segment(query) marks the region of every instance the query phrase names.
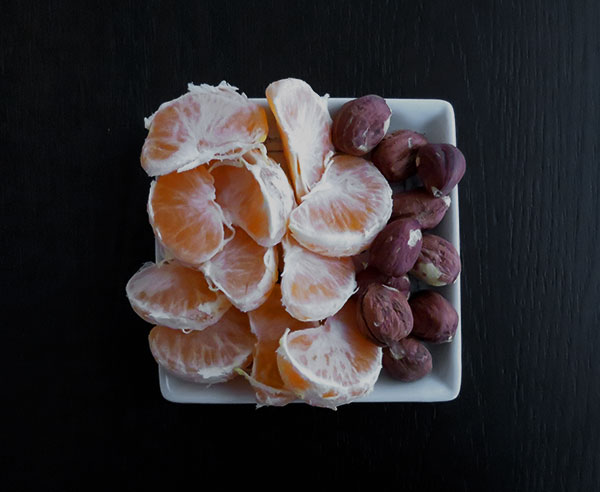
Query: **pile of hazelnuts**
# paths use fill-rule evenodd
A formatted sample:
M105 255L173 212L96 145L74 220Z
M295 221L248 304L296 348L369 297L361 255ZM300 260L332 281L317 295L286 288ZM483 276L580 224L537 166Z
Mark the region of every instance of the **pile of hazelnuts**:
M431 353L424 342L435 344L452 342L459 322L457 312L444 296L430 288L411 293L411 277L431 287L445 286L455 282L461 270L460 255L449 241L435 234L421 232L434 228L440 223L450 206L450 193L464 175L466 166L465 159L461 151L453 145L429 143L425 135L404 128L387 134L392 112L384 99L375 95L368 95L347 102L333 117L332 140L337 150L344 153L364 157L375 165L390 183L402 183L410 178L419 185L408 191L393 192L393 211L389 222L374 240L369 249L357 258L357 311L358 324L363 334L383 349L383 366L393 378L403 381L414 381L430 373L433 366Z

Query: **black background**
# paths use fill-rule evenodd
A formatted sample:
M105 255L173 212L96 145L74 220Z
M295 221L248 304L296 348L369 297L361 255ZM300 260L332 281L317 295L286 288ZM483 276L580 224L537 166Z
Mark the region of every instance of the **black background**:
M208 477L241 478L246 484L312 487L364 475L379 476L387 489L504 491L595 490L600 489L600 306L600 198L600 85L600 4L597 0L449 2L441 1L199 2L14 2L3 5L0 60L2 169L2 295L5 428L3 481L16 489L83 490L103 480L133 487L149 480L177 485L191 479L196 487L206 487ZM446 99L455 106L459 145L467 157L467 173L460 186L463 313L463 384L457 401L437 404L354 404L331 411L300 405L256 410L253 406L187 406L168 403L160 396L155 365L147 346L148 326L132 312L123 291L127 280L153 253L153 239L145 211L149 180L138 163L145 132L142 121L163 102L183 94L189 81L215 84L224 79L254 97L261 97L268 82L291 75L308 81L317 92L346 97L374 93L389 97Z

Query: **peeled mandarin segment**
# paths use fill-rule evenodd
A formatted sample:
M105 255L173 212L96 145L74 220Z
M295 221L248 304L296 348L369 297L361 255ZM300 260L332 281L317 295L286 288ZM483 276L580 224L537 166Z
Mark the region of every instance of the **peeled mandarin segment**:
M252 333L257 337L258 342L278 342L286 329L294 330L317 326L316 322L307 322L301 321L291 316L286 310L282 302L282 296L280 284L275 285L267 300L255 310L248 312L249 319Z
M255 147L266 138L268 129L265 111L258 105L248 100L244 94L239 94L236 88L223 82L215 87L205 84L198 86L189 83L188 93L174 100L163 103L151 117L146 119L146 127L150 129L143 146L141 156L142 166L149 176L163 175L176 171L188 170L214 159L235 158Z
M224 294L211 290L204 276L201 272L187 268L175 262L165 262L160 264L146 263L128 282L126 288L127 296L135 312L146 321L155 324L164 325L175 329L202 330L218 321L231 306Z
M235 233L233 237L220 252L199 267L209 281L227 296L231 303L244 312L255 309L261 305L267 298L272 290L278 278L277 263L278 263L277 250L273 247L264 247L259 245L241 229L235 227Z
M232 307L217 323L202 331L195 331L187 334L179 330L175 330L162 326L155 326L151 331L149 337L149 343L151 351L158 364L171 373L183 379L200 383L215 383L227 381L237 375L236 369L248 367L252 359L252 352L256 340L250 331L247 316Z
M295 203L293 191L285 174L279 165L268 157L263 147L249 152L237 160L228 160L214 164L210 171L213 177L216 191L216 200L232 224L240 227L262 246L273 246L279 243L286 230L289 216Z
M355 302L351 299L338 314L328 319L323 326L285 333L280 342L280 346L277 351L277 361L280 373L285 385L301 399L311 405L335 409L339 405L348 403L367 394L372 390L379 375L382 365L382 349L368 340L357 330L355 313L356 309Z
M225 218L219 205L214 201L215 195L213 180L206 167L206 165L183 173L172 173L158 178L151 186L148 204L148 214L157 239L175 258L191 266L197 266L209 259L224 247L226 240L224 225Z
M277 364L277 356L276 351L279 345L278 339L273 341L258 342L253 353L253 361L252 370L250 374L240 370L237 372L243 375L253 388L258 407L265 406L283 406L297 399L293 392L286 388L280 375Z
M288 164L288 174L291 178L298 201L315 186L320 179L334 150L330 135L332 122L327 106L327 96L321 97L313 91L307 83L299 79L288 78L271 83L266 90L266 96L271 110L277 122L285 156Z
M341 155L337 155L331 161L321 180L309 194L304 196L301 204L293 210L290 216L289 228L296 240L311 251L327 256L348 256L355 255L368 248L376 236L385 226L391 215L392 209L392 191L387 181L373 164L359 157Z
M294 330L316 326L316 323L306 323L295 319L286 311L282 303L280 286L276 284L268 299L258 308L248 313L252 333L257 337L251 374L243 374L254 389L258 406L269 405L282 406L296 399L295 394L285 387L278 370L276 352L281 337L287 329Z
M252 375L255 379L270 387L274 388L283 389L284 386L277 367L276 355L276 351L279 345L279 340L274 340L272 341L262 341L257 344L254 354L256 358L253 364Z
M300 245L288 234L283 240L284 258L284 267L281 280L282 302L287 310L294 318L304 321L314 321L324 319L336 313L346 302L354 292L356 288L355 269L351 258L335 258L327 257L311 252Z

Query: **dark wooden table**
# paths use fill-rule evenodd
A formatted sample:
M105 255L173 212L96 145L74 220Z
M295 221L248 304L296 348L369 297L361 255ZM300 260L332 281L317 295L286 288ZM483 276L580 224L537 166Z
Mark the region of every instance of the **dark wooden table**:
M1 450L8 467L1 480L12 490L83 490L104 480L135 489L147 480L182 485L190 478L201 488L212 474L223 479L238 475L249 483L269 482L275 469L290 475L283 483L304 487L366 475L379 476L390 490L549 491L600 491L600 150L600 4L597 0L492 2L343 2L339 1L301 2L11 2L3 7L0 58L2 170L2 293L5 431ZM160 396L155 365L147 347L148 326L133 313L124 294L125 283L142 262L153 257L153 239L145 210L149 182L138 162L145 131L142 120L162 102L184 93L187 83L230 81L251 96L261 97L268 82L290 76L306 79L318 92L347 97L373 93L389 97L446 99L455 106L459 146L467 157L467 173L461 185L463 384L457 401L435 404L352 404L333 412L301 405L256 410L253 406L187 406L168 403Z

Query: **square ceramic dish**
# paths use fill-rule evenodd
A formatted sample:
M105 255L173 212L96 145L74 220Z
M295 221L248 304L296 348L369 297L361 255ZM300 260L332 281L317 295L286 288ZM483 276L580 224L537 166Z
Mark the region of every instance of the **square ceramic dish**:
M451 343L436 345L428 345L433 357L433 371L423 379L408 384L392 380L383 369L372 393L352 403L365 402L425 402L448 401L456 398L460 390L461 378L461 300L460 276L453 285L436 289L448 299L459 314L459 323L455 338ZM427 99L386 99L393 112L388 132L400 129L409 129L422 133L433 143L448 143L456 145L455 122L453 107L447 101ZM237 403L256 404L251 386L240 376L229 382L207 386L184 381L159 368L159 381L162 394L169 401L183 403L215 403L228 404ZM440 225L432 231L450 241L460 252L459 235L459 215L458 190L456 186L451 193L451 205ZM329 109L332 115L349 99L345 98L329 98ZM265 99L252 99L268 111L270 111ZM157 261L160 260L160 252L157 247ZM405 187L411 188L410 183Z

